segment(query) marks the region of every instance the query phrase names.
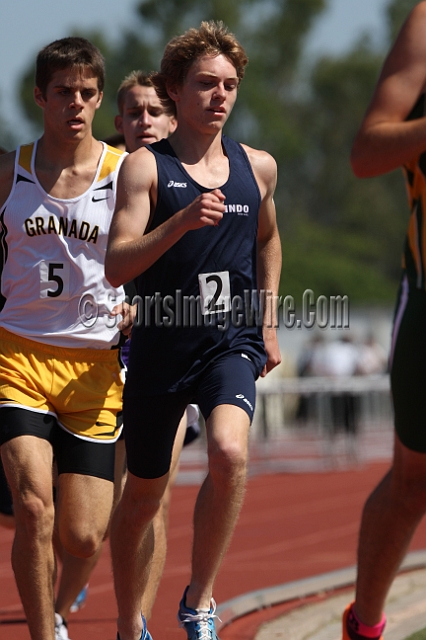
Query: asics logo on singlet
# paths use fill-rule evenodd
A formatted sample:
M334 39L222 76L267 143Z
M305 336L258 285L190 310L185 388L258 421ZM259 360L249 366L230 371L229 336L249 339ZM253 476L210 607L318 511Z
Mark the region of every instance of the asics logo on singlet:
M187 188L187 183L185 182L176 182L172 180L170 180L167 186L168 186L168 188L174 187L177 188Z
M252 412L253 410L253 406L249 400L242 394L236 394L235 398L241 399L248 405L251 410Z

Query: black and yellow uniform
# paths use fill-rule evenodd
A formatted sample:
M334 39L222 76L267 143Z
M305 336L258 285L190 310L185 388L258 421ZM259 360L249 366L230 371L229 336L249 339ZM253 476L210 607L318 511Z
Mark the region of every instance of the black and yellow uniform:
M395 428L401 442L411 450L426 453L426 271L426 151L402 167L405 176L410 210L410 216L402 262L402 277L395 311L391 355L391 383L395 417ZM422 94L407 119L416 119L425 115L426 95Z

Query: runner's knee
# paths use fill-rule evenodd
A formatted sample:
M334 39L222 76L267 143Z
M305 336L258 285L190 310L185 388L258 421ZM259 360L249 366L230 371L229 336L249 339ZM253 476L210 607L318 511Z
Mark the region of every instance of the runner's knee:
M219 444L213 443L209 445L209 472L219 483L238 476L245 476L247 460L246 447L237 441L228 440Z
M52 502L46 503L41 497L34 494L25 494L14 500L14 512L17 526L20 530L25 529L30 536L40 539L50 539L53 531L54 517L54 507Z
M94 555L102 544L104 539L105 534L105 530L97 530L97 532L94 527L89 529L73 530L68 530L64 532L61 532L60 538L63 545L67 552L79 558L88 558Z

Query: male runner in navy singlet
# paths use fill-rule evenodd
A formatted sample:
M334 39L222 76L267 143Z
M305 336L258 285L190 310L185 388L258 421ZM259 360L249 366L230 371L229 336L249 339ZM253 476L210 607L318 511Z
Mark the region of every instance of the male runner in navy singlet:
M162 103L177 116L178 128L169 138L134 152L123 162L106 259L106 276L115 287L136 278L144 316L133 331L124 397L124 421L129 473L123 496L112 523L111 539L115 587L119 611L118 640L138 640L147 634L139 611L152 549L152 521L167 483L172 449L177 425L188 403L197 402L207 422L209 472L199 492L195 509L191 580L180 603L179 618L190 639L215 638L213 584L230 541L242 503L246 476L249 428L255 406L255 380L280 362L273 304L266 305L262 323L250 322L242 308L247 298L255 299L257 291L269 292L268 301L277 295L281 264L281 250L273 198L276 181L276 163L269 154L238 144L221 133L233 107L248 58L242 47L221 23L203 22L199 29L191 29L167 44L159 73L151 76ZM180 313L180 304L196 299L197 320ZM140 418L141 402L144 409L142 425Z

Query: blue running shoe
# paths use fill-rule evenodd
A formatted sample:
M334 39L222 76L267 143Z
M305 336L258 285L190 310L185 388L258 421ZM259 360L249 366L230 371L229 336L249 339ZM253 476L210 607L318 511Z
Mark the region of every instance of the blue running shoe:
M73 604L71 605L70 610L72 613L76 612L85 606L87 597L88 588L88 584L86 584L84 588L81 590Z
M142 632L140 640L153 640L151 635L147 629L146 621L144 616L142 614ZM117 632L117 640L120 640L120 636Z
M216 604L213 598L211 600L211 607L209 611L205 610L194 610L186 606L186 600L187 586L179 606L178 619L180 626L184 628L187 632L188 640L219 640L215 628L214 618L219 618L215 614Z

